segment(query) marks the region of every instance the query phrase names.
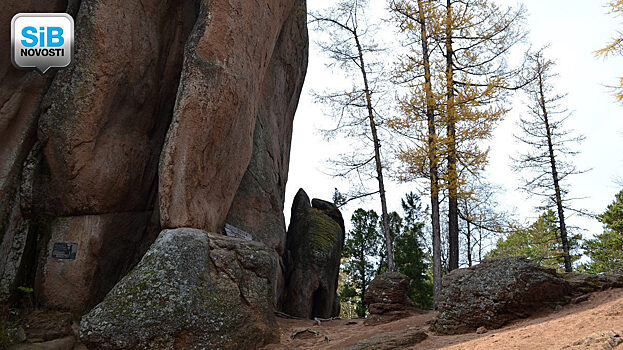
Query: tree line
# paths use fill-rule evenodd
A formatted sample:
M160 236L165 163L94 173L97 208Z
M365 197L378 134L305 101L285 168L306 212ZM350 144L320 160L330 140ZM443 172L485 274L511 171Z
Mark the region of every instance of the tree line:
M351 318L355 315L361 317L366 316L367 308L363 301L370 283L376 275L390 270L385 240L382 231L382 220L374 210L367 210L360 208L354 211L351 220L352 228L347 234L342 259L343 267L339 282L339 296L344 316ZM394 246L392 250L394 254L394 270L410 277L410 283L407 295L415 306L424 309L429 309L432 305L432 283L429 273L429 259L423 244L423 232L422 209L420 197L413 193L408 193L402 200L402 216L395 211L388 214L390 236ZM333 200L339 205L342 197L337 190Z
M591 215L573 206L574 196L570 194L569 179L587 170L576 168L572 159L584 137L565 127L570 116L565 107L565 95L556 89L555 62L547 57L547 48L517 52L527 45L526 10L523 6L504 7L491 0L389 0L386 5L391 18L376 22L368 16L369 4L364 0L341 0L325 11L309 14L320 35L319 46L330 58L332 67L337 68L353 83L349 86L328 89L315 95L337 122L335 128L325 132L329 138L340 136L352 140L352 152L344 154L334 161L336 175L348 178L353 185L347 193L338 193L338 205L367 196L379 196L381 213L378 223L382 237L382 255L372 254L373 245L355 252L347 245L350 259L358 254L361 265L354 269L349 259L344 266L351 278L357 274L359 293L364 294L372 263L363 263L366 257L375 257L389 271L400 271L397 259L399 229L395 228L397 214L388 212L385 185L388 176L402 181L417 182L422 186L421 194L431 199L426 209L431 230L430 239L424 238L417 244L430 245L429 256L433 286L433 307L437 307L442 275L459 267L461 255L465 256L467 265L472 265L475 253L479 262L487 253L491 256L524 255L547 264L559 264L565 272L572 272L582 236L567 225L569 214ZM531 226L523 228L496 207L494 188L484 177L489 151L486 144L498 124L512 108L511 98L520 92L528 99L527 112L520 119L515 137L525 145L525 153L516 155L513 169L523 176L521 189L530 195L543 198L538 208L543 213ZM353 226L359 234L372 231L375 213L361 209L353 214ZM607 228L605 234L584 242L583 247L594 262L600 258L592 252L612 243L604 243L609 224L600 216ZM379 40L382 26L396 28L399 45L395 48ZM622 53L619 38L595 54L603 56ZM490 235L502 237L491 252L483 251L484 240ZM613 13L623 13L623 1L610 2ZM522 250L525 245L544 247L540 252ZM585 269L595 271L596 265L583 265ZM509 59L511 54L520 55L522 59ZM387 62L387 57L396 57L396 62ZM370 179L376 184L369 188Z

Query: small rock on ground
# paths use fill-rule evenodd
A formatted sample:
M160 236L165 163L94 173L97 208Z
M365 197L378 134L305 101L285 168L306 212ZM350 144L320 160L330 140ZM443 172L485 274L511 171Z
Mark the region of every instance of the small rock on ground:
M417 344L425 340L429 336L425 332L419 329L410 329L406 330L379 334L365 340L358 342L345 350L382 350L399 349Z

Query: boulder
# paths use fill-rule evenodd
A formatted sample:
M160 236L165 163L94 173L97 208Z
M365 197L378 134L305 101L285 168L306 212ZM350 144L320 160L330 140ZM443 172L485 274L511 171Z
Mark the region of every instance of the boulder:
M407 276L396 272L388 272L376 276L369 285L364 298L364 303L368 305L379 304L391 304L406 305L410 304L407 294L410 280Z
M181 228L163 231L136 267L115 286L103 301L82 318L79 332L81 341L91 349L241 349L256 348L274 339L276 326L273 310L274 281L278 272L278 257L275 251L258 242L224 236L190 228Z
M443 334L455 334L473 332L482 327L489 329L500 328L512 320L529 316L543 310L550 310L556 306L567 303L573 290L571 284L553 269L543 267L524 258L523 257L485 259L478 265L468 268L454 270L444 277L439 305L439 314L432 326L433 331Z
M284 215L285 186L287 180L293 120L306 72L308 55L308 45L305 1L297 0L281 30L261 88L261 101L257 114L253 136L253 149L250 162L243 176L227 215L226 222L231 225L251 234L256 239L275 249L281 255L285 251L286 231Z
M388 272L376 276L369 285L364 296L364 302L368 307L370 315L366 319L364 323L367 325L374 325L391 322L411 315L414 310L407 295L410 279L405 275L395 272Z
M283 311L294 316L310 318L316 317L325 318L336 316L339 312L336 292L341 254L343 248L345 233L341 225L341 214L335 206L327 206L324 210L310 205L309 198L304 190L300 189L295 196L292 207L291 220L288 230L286 247L287 247L285 263L286 267L285 291L283 301Z
M578 340L561 348L562 349L613 349L620 348L619 344L623 344L623 330L617 331L611 330L607 332L594 333L588 336Z

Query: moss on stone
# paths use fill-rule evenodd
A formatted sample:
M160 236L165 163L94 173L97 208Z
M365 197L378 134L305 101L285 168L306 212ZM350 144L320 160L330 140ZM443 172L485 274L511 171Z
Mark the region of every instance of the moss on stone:
M125 349L143 348L164 349L172 348L180 331L187 330L193 334L190 340L194 345L188 349L213 348L232 348L228 344L249 344L245 348L255 347L271 334L272 328L268 326L253 330L257 322L271 324L272 306L271 282L256 275L257 271L267 269L265 255L274 256L276 262L276 253L252 242L208 234L203 231L191 229L164 230L138 265L112 289L104 301L82 318L80 333L83 343L101 349L103 344L115 344L114 348ZM244 275L237 279L227 274L227 268L232 264L239 263L242 256L249 260L249 266ZM236 254L224 254L233 257L222 266L213 264L209 253L214 250L223 250L219 256L227 252ZM246 288L250 288L251 299L245 299ZM258 339L248 338L249 333Z
M338 223L320 210L312 208L313 209L308 209L306 217L306 223L308 227L308 238L311 248L317 251L322 252L329 253L336 244L337 239L341 233L341 229Z

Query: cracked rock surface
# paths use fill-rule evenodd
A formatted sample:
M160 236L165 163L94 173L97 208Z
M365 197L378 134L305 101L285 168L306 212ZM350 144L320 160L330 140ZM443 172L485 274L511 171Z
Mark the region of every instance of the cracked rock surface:
M137 266L113 288L103 301L82 318L80 326L80 340L90 348L103 349L235 349L254 348L273 340L276 326L273 310L274 281L278 268L278 256L275 251L258 242L223 236L188 227L161 231L158 238Z
M575 304L588 301L587 293L623 287L623 275L598 275L567 273L557 273L554 269L543 267L525 258L513 257L503 258L485 259L478 265L468 268L454 270L444 277L439 307L439 314L431 328L439 334L457 334L474 332L478 328L497 329L518 318L524 318L545 311L557 310L569 303Z
M565 304L569 301L568 296L572 290L570 283L563 278L553 269L543 267L524 258L516 257L512 258L503 258L485 259L478 265L468 268L455 270L444 277L439 306L439 315L432 328L437 332L443 334L457 334L474 332L479 327L483 326L489 329L499 328L512 320L529 316L542 310Z

